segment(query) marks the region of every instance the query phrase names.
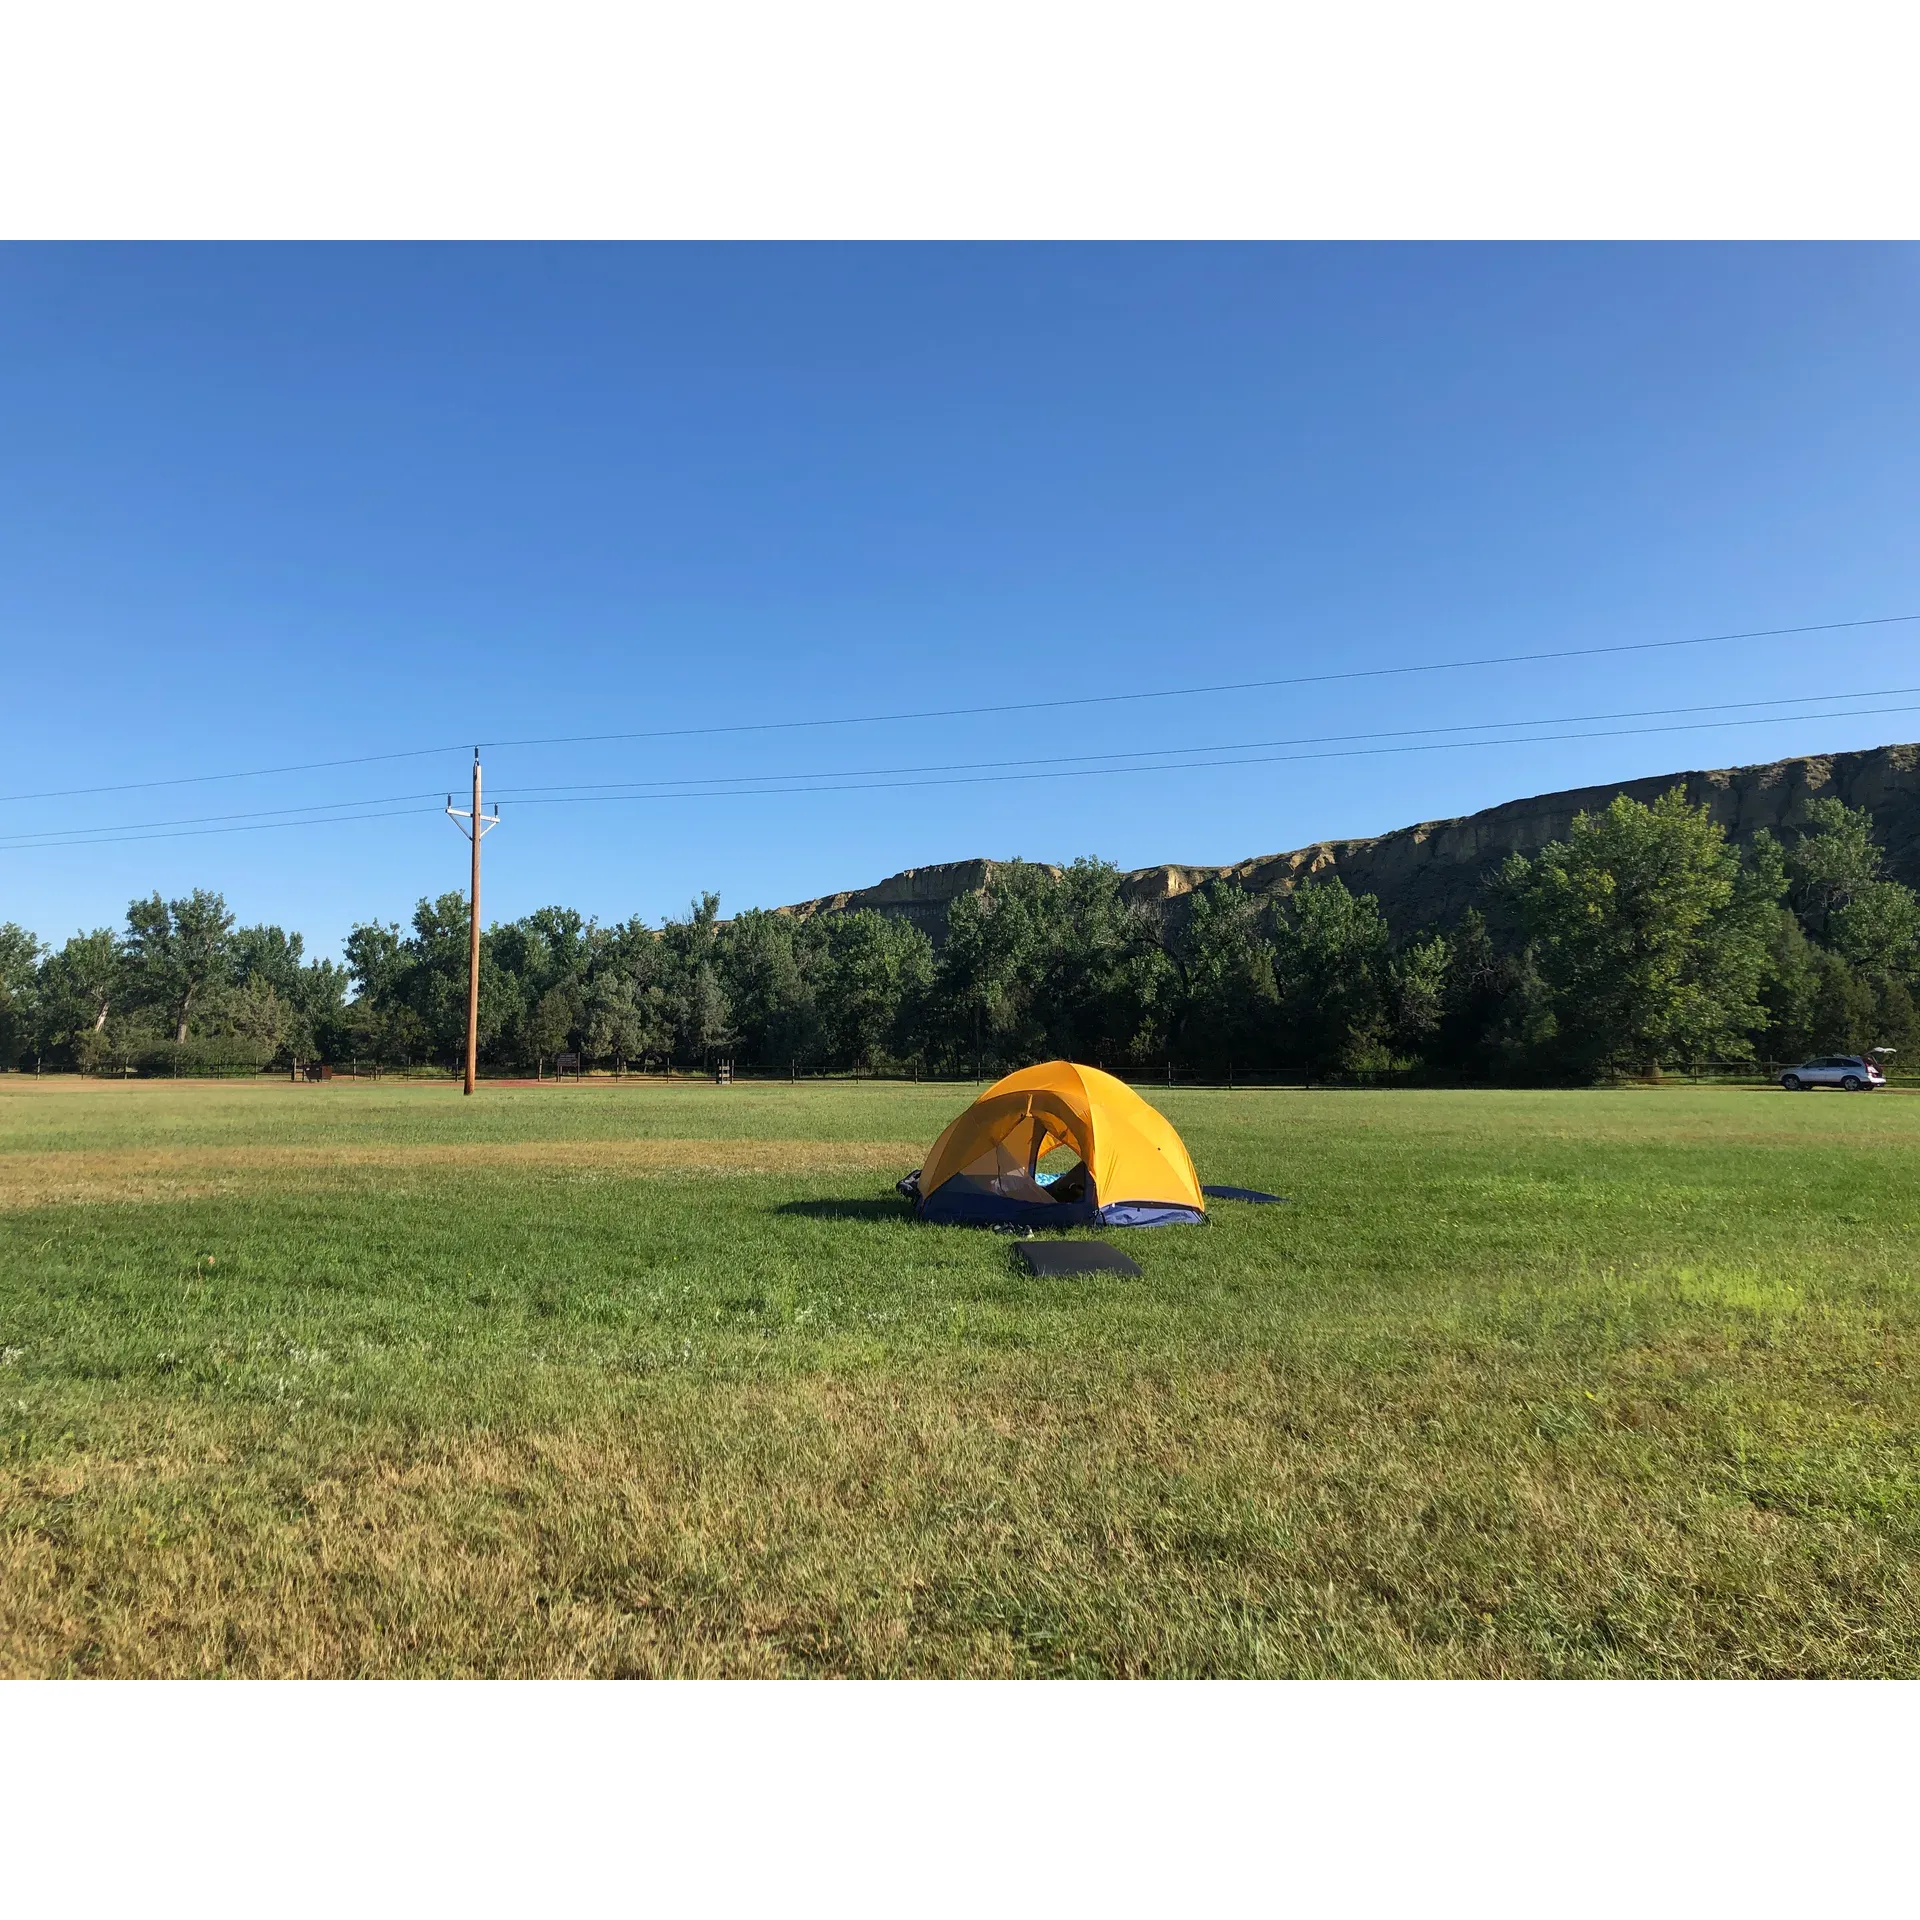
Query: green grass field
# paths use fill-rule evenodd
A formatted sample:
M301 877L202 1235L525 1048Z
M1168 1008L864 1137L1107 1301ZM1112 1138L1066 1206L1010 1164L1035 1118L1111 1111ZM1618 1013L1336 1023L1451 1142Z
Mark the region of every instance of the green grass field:
M1121 1235L1144 1280L1019 1278L1004 1237L911 1225L889 1189L971 1091L951 1086L485 1088L469 1102L448 1086L101 1084L0 1079L0 1670L17 1675L1913 1675L1920 1672L1919 1099L1736 1091L1178 1093L1159 1097L1209 1178L1288 1192L1289 1208L1218 1207L1209 1227Z

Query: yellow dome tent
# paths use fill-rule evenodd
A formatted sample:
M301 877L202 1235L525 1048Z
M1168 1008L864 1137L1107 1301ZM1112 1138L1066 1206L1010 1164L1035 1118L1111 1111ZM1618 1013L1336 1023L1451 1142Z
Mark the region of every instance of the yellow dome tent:
M1191 1159L1173 1125L1124 1083L1094 1068L1057 1060L1012 1073L985 1090L938 1138L917 1178L916 1215L927 1222L1065 1227L1076 1225L1154 1225L1205 1220L1205 1204ZM1040 1161L1058 1147L1078 1154L1078 1165L1057 1177L1041 1175Z

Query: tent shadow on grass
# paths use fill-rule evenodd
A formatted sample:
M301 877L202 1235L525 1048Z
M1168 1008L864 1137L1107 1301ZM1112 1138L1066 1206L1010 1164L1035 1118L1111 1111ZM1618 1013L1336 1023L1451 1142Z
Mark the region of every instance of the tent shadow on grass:
M897 1196L881 1198L858 1198L798 1200L782 1203L773 1209L776 1214L834 1221L865 1221L892 1220L906 1222L912 1217Z

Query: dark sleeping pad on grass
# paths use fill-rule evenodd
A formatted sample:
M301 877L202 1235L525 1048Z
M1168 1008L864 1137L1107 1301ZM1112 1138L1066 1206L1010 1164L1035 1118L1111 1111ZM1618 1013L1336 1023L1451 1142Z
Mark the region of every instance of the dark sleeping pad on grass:
M1088 1273L1111 1272L1141 1278L1141 1269L1129 1256L1104 1243L1085 1241L1034 1241L1022 1241L1014 1248L1015 1258L1035 1277L1062 1277Z
M1255 1204L1288 1204L1288 1198L1250 1189L1227 1185L1203 1185L1201 1192L1207 1197L1233 1200Z

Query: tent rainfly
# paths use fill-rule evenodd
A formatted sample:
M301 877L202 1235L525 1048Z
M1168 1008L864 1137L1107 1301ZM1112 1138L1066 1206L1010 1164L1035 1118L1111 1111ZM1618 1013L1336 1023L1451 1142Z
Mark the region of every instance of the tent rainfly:
M1205 1204L1191 1159L1171 1123L1124 1083L1094 1068L1056 1060L1008 1075L989 1088L939 1136L918 1176L901 1185L914 1198L917 1217L927 1222L1063 1228L1082 1225L1143 1226L1205 1221ZM1059 1174L1041 1170L1042 1159L1061 1147L1079 1156L1077 1163Z

